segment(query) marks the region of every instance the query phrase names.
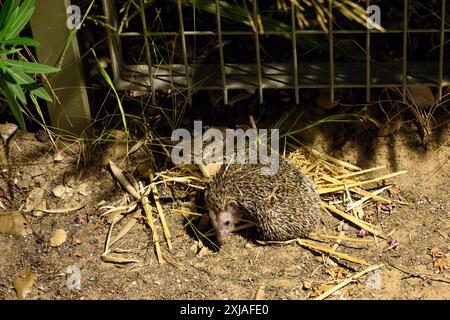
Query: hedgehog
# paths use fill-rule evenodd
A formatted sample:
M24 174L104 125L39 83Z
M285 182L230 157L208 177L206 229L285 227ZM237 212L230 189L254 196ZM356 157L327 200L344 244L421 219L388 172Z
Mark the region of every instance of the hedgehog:
M281 155L277 172L272 175L265 175L260 172L265 166L259 163L255 164L246 163L242 164L224 164L206 188L205 197L206 206L213 226L216 232L217 242L222 246L241 219L249 220L255 223L261 240L276 240L283 241L308 235L317 227L320 216L320 199L310 178L299 170L288 160Z

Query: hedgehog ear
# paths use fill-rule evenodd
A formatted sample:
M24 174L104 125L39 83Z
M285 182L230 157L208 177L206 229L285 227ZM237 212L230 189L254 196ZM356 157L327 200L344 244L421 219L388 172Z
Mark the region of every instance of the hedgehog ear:
M230 211L237 212L238 210L238 203L234 200L232 200L228 202L226 208L227 206L227 210L232 210Z

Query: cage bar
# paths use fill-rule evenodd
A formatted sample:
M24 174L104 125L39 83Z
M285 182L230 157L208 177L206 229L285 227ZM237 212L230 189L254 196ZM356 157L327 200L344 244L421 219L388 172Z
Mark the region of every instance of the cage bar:
M407 46L408 32L407 34L408 26L408 0L404 0L403 22L403 42L402 63L402 92L403 102L406 102L406 92L408 80L407 77Z
M186 38L184 26L184 22L182 8L181 0L177 0L177 7L178 11L179 25L181 36L182 49L183 57L183 61L185 69L185 75L187 90L187 94L189 105L191 102L191 81L190 77L188 60L186 42Z
M351 35L371 33L398 34L402 34L406 31L402 29L389 29L382 32L376 29L370 29L368 30L333 30L333 34L347 34ZM195 31L185 30L184 33L187 36L217 36L216 32L204 30L202 31ZM254 31L228 31L222 30L222 36L249 36L254 35ZM295 35L322 35L327 33L322 30L318 30L313 29L309 30L296 30ZM158 32L149 32L149 36L178 36L182 33L174 31L162 31ZM440 33L442 29L408 29L405 33ZM264 30L265 35L285 36L290 37L293 31L282 31ZM142 32L123 32L118 36L123 37L143 37ZM450 33L450 28L444 28L444 33Z
M439 61L439 72L438 93L438 101L441 101L442 97L443 80L444 58L445 30L445 23L446 13L445 15L446 7L446 0L441 0L441 21L440 40Z
M144 0L139 0L140 14L141 16L142 26L144 33L144 40L146 57L148 69L148 76L150 80L150 85L152 97L152 104L156 106L156 92L154 82L152 62L150 47L148 36L148 32L145 15L144 6Z
M296 9L294 3L294 1L291 1L291 17L292 39L292 49L293 71L294 88L295 96L295 102L297 105L300 103L299 98L298 77L298 69L297 52L296 31Z
M329 20L329 27L328 31L329 41L329 73L330 93L330 101L334 101L335 90L334 59L334 46L333 25L333 0L329 0L328 2Z
M228 93L226 79L226 74L224 58L223 45L222 32L221 23L220 4L219 0L215 0L216 6L216 10L217 30L217 34L219 46L220 69L221 73L221 77L223 89L223 94L224 104L228 106Z
M282 30L260 30L259 20L260 10L257 2L253 1L253 8L249 8L249 17L252 21L254 30L223 30L224 22L223 9L219 0L212 2L216 7L212 13L215 17L217 26L214 30L185 30L186 19L183 15L181 0L176 0L180 26L178 30L157 32L148 29L149 45L153 36L180 36L183 54L182 64L167 64L149 65L148 61L132 65L124 64L121 52L121 41L128 37L143 37L143 33L138 30L118 34L108 28L112 62L115 84L118 89L123 90L139 87L148 87L148 82L152 84L152 90L167 90L167 88L192 88L192 84L196 83L196 89L207 89L222 90L224 95L224 103L228 103L228 91L236 89L257 90L261 103L264 89L293 89L296 95L295 102L299 104L299 90L306 88L326 88L330 90L330 98L334 99L335 90L342 88L365 88L366 101L371 99L371 89L401 87L405 99L408 86L418 84L438 88L438 92L442 95L442 88L450 86L450 74L444 59L445 52L443 44L450 30L445 24L445 0L442 0L441 23L439 28L409 29L408 12L410 8L407 0L403 2L403 28L386 29L385 33L376 29L336 30L332 20L333 14L333 1L327 1L331 16L328 30L300 30L296 27L295 14L297 9L291 1L291 25ZM217 37L219 59L221 63L206 65L189 64L186 46L187 36L210 36ZM408 41L410 33L423 33L436 34L440 40L439 61L408 61ZM334 34L365 35L365 61L352 63L335 62ZM329 54L324 63L303 61L299 63L297 59L298 52L297 41L301 35L327 35ZM237 37L246 36L254 37L256 62L248 64L238 62L224 63L227 59L224 40L225 36ZM373 62L374 34L399 34L402 38L402 61ZM268 36L282 36L291 41L291 51L292 57L288 63L278 63L262 62L262 46L260 35ZM117 29L118 19L113 0L103 0L106 15L111 26ZM368 5L374 1L367 0L362 2ZM149 82L148 73L153 77Z
M369 102L371 98L371 56L370 52L371 48L370 43L370 29L366 27L366 43L365 47L366 53L366 102ZM370 5L370 0L366 0L366 7L368 8Z
M258 85L259 103L262 104L263 102L263 94L262 73L261 63L260 50L259 28L258 17L258 9L257 0L253 0L253 16L255 43L256 62L257 74Z

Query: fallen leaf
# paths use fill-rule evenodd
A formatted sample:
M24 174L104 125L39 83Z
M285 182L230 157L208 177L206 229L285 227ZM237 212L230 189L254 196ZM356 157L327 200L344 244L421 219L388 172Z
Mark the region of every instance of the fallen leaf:
M62 153L58 152L57 155L56 153L53 159L55 163L56 162L59 163L64 161L65 159L64 155Z
M26 213L32 211L38 206L41 204L44 198L44 189L40 188L34 188L29 194L26 200L26 204L24 210L22 211Z
M53 247L57 247L63 244L67 239L67 234L65 230L61 229L56 229L58 230L55 230L51 238L50 239L50 245Z
M43 200L39 205L34 208L33 213L34 216L39 217L43 216L45 211L47 210L46 200L44 198Z
M103 255L105 256L101 256L101 260L105 262L115 263L122 264L126 264L136 262L140 262L139 260L126 258L116 256L108 255Z
M112 172L114 176L127 191L136 199L140 199L140 195L136 189L125 176L122 170L117 167L112 161L109 161L109 165Z
M26 297L30 292L36 278L36 274L25 268L19 274L16 278L14 282L14 286L16 293L17 297L22 300L26 298Z
M65 199L73 194L73 189L69 187L61 185L57 185L52 191L53 194L57 197L63 199Z
M4 233L6 234L25 237L26 236L32 234L32 230L30 224L21 212L17 211L9 211L5 212L0 212L0 233Z
M15 182L15 184L18 188L23 189L27 189L34 186L34 182L31 176L27 174L23 174L20 179Z
M84 183L80 184L77 188L77 192L80 194L84 196L88 196L91 192L89 191L89 187L88 183Z

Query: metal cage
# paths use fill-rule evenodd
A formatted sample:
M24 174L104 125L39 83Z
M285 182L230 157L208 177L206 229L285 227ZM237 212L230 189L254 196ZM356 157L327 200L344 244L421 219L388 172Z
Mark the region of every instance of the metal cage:
M410 0L403 0L403 16L400 26L389 28L385 26L385 32L361 27L357 29L340 29L332 22L328 22L328 32L318 28L310 30L300 30L296 25L296 8L292 4L288 13L290 17L290 30L266 30L262 32L257 27L252 30L222 30L223 19L222 12L225 8L223 1L211 0L211 6L215 8L215 21L209 30L191 30L186 27L187 23L183 10L185 6L181 0L172 0L177 12L178 30L153 30L147 26L144 10L144 0L139 0L142 21L141 30L114 32L110 30L108 34L114 79L118 89L146 88L151 91L154 100L156 90L174 88L190 90L190 88L223 90L224 103L228 105L228 91L235 89L249 89L257 92L262 104L264 89L292 89L297 105L300 101L299 90L306 88L328 88L330 92L330 99L334 100L335 90L341 88L364 88L366 101L371 100L371 88L401 87L405 98L407 86L419 84L437 88L439 100L442 96L443 88L450 85L450 64L444 64L444 46L446 36L450 31L446 24L446 0L441 0L437 27L423 28L410 27L408 21ZM408 61L408 36L413 33L424 34L438 38L438 58L433 61ZM190 63L188 57L188 38L215 37L219 57L215 63L201 64ZM261 45L262 37L283 37L289 40L292 59L289 63L266 63L261 60ZM298 61L299 48L298 43L301 36L321 36L325 38L328 48L328 61ZM347 62L335 61L335 46L336 38L344 35L354 35L364 39L361 48L364 53L363 61ZM226 37L248 37L253 43L255 61L251 63L228 62L224 42ZM391 61L375 61L371 53L373 36L394 36L401 41L401 55ZM159 63L155 60L154 53L158 48L152 37L166 37L176 37L181 40L181 63ZM122 50L125 39L143 39L145 51L144 58L136 63L126 63ZM120 26L119 17L114 0L103 0L105 14L112 29L119 30ZM258 1L253 0L251 8L253 22L257 21L259 12ZM331 15L337 13L332 4L333 0L328 0L328 8ZM168 2L152 1L153 6L163 5ZM367 0L359 2L368 6L372 3ZM149 34L148 38L144 40L144 34ZM387 7L389 1L384 1Z

